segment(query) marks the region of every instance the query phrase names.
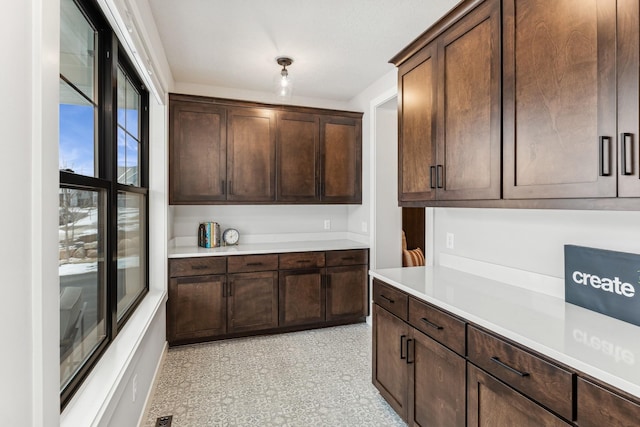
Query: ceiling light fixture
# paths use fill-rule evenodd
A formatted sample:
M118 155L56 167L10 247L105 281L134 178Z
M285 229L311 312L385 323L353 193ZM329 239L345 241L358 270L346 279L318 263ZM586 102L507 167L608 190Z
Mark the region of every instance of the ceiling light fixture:
M292 91L292 81L288 71L286 67L290 66L293 62L293 59L286 57L277 57L276 61L278 65L283 66L276 84L276 92L278 96L283 97L291 97Z

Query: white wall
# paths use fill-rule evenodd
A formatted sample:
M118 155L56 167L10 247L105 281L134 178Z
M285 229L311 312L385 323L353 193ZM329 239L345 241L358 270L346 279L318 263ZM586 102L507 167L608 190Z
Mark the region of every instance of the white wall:
M441 254L449 254L470 259L513 268L523 271L560 278L564 277L563 244L573 244L620 251L640 253L640 212L547 210L485 209L437 208L435 212L435 241L436 263L440 262ZM454 233L454 250L446 249L446 232ZM562 281L558 281L557 285L562 287Z
M347 232L347 207L343 205L234 205L220 206L172 206L173 222L172 229L174 234L170 237L197 237L198 223L206 221L214 221L219 223L222 231L226 228L231 227L237 228L241 235L241 241L244 236L303 233L327 233L324 229L324 220L329 219L331 223L331 232Z
M397 99L395 97L376 109L375 126L375 155L373 159L375 163L375 171L373 175L375 191L375 208L373 214L374 229L373 241L375 260L372 256L372 269L402 267L401 246L402 210L398 205L397 189L398 163L398 151L397 144L398 140L397 123Z
M59 351L57 255L57 194L58 183L57 135L59 2L55 1L32 0L6 4L0 17L0 44L3 54L0 113L2 124L0 128L0 155L4 160L0 178L3 183L3 208L0 212L3 228L0 264L3 274L0 340L4 345L0 356L0 408L5 425L36 426L57 425L59 410Z

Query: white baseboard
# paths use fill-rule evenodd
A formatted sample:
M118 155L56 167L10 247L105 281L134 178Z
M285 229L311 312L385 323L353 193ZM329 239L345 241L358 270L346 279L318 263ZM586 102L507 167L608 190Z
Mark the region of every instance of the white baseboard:
M161 356L157 364L151 386L149 390L145 399L144 407L137 425L139 427L143 427L148 417L152 401L157 387L160 374L162 367L168 351L168 342L165 342Z

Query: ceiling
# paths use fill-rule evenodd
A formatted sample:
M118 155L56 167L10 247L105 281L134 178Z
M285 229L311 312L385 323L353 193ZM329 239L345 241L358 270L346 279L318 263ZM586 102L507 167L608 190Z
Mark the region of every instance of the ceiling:
M274 58L289 55L295 61L288 69L294 83L293 90L295 96L347 101L395 67L387 61L454 6L459 0L179 0L148 0L175 82L265 92L275 92L275 80L281 71Z

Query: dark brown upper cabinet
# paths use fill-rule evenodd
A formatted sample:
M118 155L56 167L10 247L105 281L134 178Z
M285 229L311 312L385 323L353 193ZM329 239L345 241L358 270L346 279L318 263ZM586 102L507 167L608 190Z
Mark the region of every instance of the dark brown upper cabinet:
M362 113L289 106L279 106L213 98L170 94L170 154L169 167L171 204L297 204L339 203L360 204L362 199L361 130Z
M362 200L362 152L361 119L336 116L321 116L320 123L321 180L320 187L320 198L322 202L337 203L350 203L359 204Z
M170 103L170 136L169 140L170 152L169 168L170 172L170 189L169 194L170 204L195 203L206 203L226 200L226 144L226 122L227 112L226 108L210 104L177 101Z
M498 0L487 0L465 15L453 25L433 39L399 66L399 203L444 200L500 199L501 194L501 105L500 78L501 74L500 37L500 5Z
M545 3L516 0L504 0L503 26L504 60L504 198L576 198L615 197L617 180L616 151L616 2L605 0L561 0ZM636 89L635 128L638 122ZM637 69L637 40L635 40L636 65Z
M320 182L319 117L314 115L295 113L278 112L277 117L277 200L289 202L318 202L320 193Z
M618 172L618 197L640 197L640 104L640 61L639 57L640 47L640 12L639 2L632 0L617 0L618 11L617 16L618 31L617 36L617 73L618 95L617 103L618 121L618 140L617 147L619 155L617 156Z
M232 201L255 202L266 202L275 200L275 113L269 109L247 108L233 108L229 110L227 130L227 163L228 167L227 200Z

